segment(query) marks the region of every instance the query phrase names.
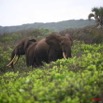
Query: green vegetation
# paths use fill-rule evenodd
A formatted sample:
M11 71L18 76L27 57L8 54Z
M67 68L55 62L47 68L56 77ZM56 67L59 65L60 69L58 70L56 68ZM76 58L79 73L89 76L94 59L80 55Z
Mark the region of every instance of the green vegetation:
M0 103L94 103L94 101L92 101L92 98L99 97L103 92L103 44L85 44L84 42L74 41L74 43L72 49L72 58L58 60L49 64L43 64L45 65L39 68L27 68L26 64L25 63L25 56L22 57L15 66L15 72L10 68L8 68L5 66L8 62L10 58L10 54L14 46L15 41L17 41L23 37L24 37L24 35L18 34L12 34L12 36L3 35L0 39L0 74L1 72L0 79ZM46 31L46 33L48 32L50 31ZM32 34L31 37L33 37Z
M88 27L76 29L68 29L61 31L61 34L69 33L72 34L73 39L81 41L84 41L86 43L91 43L89 44L94 43L99 43L103 42L103 29L101 29L103 28L99 29L93 26L89 27Z

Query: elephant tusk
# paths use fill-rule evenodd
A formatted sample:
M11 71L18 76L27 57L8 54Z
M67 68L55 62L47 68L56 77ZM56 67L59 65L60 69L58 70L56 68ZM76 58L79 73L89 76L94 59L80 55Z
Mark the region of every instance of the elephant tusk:
M17 57L17 58L13 64L13 65L16 64L17 60L18 62L19 57Z
M66 55L63 51L63 58L66 58Z
M10 60L9 64L5 65L8 66L12 65L11 64L12 62L13 64L13 62L16 57L16 53L15 55L11 61Z

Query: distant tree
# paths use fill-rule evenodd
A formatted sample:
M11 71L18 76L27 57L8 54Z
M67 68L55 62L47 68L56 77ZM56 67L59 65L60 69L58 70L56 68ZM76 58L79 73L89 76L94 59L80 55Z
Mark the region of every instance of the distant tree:
M92 10L92 14L91 12L88 16L89 21L93 16L96 21L98 29L99 28L103 27L103 7L98 7L100 8L94 7Z

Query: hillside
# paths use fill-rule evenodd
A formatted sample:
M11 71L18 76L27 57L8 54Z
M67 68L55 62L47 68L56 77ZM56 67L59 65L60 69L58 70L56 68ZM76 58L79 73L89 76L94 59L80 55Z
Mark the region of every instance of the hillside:
M15 26L4 26L6 27L0 26L0 34L8 33L21 31L24 30L29 30L38 29L42 28L51 30L55 31L59 31L70 28L80 28L92 25L96 24L95 23L95 21L94 20L88 21L90 20L85 20L82 19L78 20L69 20L57 22L43 23L38 23L26 24Z

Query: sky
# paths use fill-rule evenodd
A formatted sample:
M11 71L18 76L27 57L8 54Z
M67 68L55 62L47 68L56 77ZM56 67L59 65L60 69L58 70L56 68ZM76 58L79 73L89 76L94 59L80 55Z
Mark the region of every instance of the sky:
M12 26L25 24L30 23L41 22L45 23L50 22L56 22L66 20L76 19L74 20L83 19L88 19L88 16L91 11L93 7L98 7L102 6L103 8L103 0L0 0L0 26Z

